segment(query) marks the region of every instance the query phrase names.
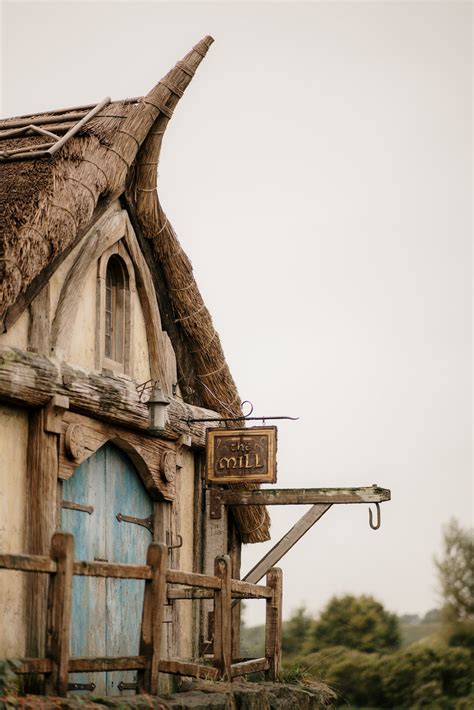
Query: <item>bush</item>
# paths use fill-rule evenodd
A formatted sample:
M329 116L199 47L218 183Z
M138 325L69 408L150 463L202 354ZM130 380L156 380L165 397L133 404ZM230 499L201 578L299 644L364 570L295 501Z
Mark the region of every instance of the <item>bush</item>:
M333 597L330 601L313 627L307 647L309 651L319 650L326 647L342 645L352 649L367 652L390 652L400 647L400 635L397 617L384 609L383 605L370 596L359 596L347 595L342 597Z
M283 623L282 628L282 650L284 657L293 656L302 652L306 645L309 632L314 622L307 612L304 606L297 609L292 615L289 620Z
M474 657L474 624L473 620L468 622L461 622L448 627L447 642L450 647L462 647L468 649L470 652L472 657Z
M467 704L474 667L469 651L463 648L431 648L424 646L416 646L389 654L370 654L339 647L313 654L297 662L316 678L325 682L339 694L341 705L349 703L359 706L382 708L430 708L434 710L463 710L474 706Z

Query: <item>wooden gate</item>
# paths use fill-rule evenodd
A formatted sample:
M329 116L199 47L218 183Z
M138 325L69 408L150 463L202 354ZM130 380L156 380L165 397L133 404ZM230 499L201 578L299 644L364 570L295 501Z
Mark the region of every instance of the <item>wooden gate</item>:
M120 449L109 443L84 462L63 485L62 529L74 535L77 555L80 559L135 564L145 564L148 545L152 542L152 502L131 461ZM71 655L77 657L117 656L138 654L144 587L144 582L139 580L90 577L75 577L73 585ZM104 694L133 694L137 674L131 670L105 673L71 674L69 682L78 686L77 692L95 691Z

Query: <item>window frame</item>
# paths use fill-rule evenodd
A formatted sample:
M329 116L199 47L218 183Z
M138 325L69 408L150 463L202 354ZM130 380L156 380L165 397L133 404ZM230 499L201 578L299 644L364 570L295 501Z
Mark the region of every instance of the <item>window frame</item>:
M102 253L98 263L96 311L96 369L117 374L130 374L132 370L132 356L131 339L133 320L132 295L136 293L135 273L132 262L123 242L120 241ZM120 265L123 270L123 281L120 289L120 301L119 306L122 313L120 321L123 325L123 359L119 360L106 355L106 335L107 279L107 273L109 262L112 257L117 257L122 261Z

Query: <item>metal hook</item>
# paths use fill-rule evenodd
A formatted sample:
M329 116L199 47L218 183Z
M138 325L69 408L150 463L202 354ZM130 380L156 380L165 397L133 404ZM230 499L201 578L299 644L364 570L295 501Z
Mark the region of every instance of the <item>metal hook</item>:
M242 418L245 419L251 415L253 411L253 404L248 400L244 400L241 404L242 414ZM248 405L250 406L250 410L246 413L243 412L244 405Z
M179 534L177 535L178 543L176 544L169 544L168 547L168 551L172 549L177 549L182 547L183 545L183 539L181 535ZM171 535L169 537L171 540Z
M377 518L376 516L377 521L375 525L374 526L373 520L373 516L372 511L369 507L369 525L371 529L376 530L380 528L381 524L381 514L380 505L377 501L375 504L376 508Z

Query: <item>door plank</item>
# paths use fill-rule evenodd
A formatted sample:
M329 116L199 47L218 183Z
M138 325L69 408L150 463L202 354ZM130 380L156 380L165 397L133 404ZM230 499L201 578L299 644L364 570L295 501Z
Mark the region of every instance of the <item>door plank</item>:
M75 540L75 559L90 560L106 558L105 534L105 511L106 507L105 476L105 452L102 448L92 457L79 466L72 477L63 483L63 499L95 507L92 514L66 508L62 509L62 529L72 533ZM71 641L71 657L98 657L106 655L105 605L106 601L106 580L102 578L75 576L73 583ZM105 673L74 673L69 676L69 683L95 683L97 693L105 693ZM88 691L74 691L79 693Z
M146 518L153 513L152 501L131 461L126 454L109 443L105 448L106 454L106 487L107 509L105 528L107 559L111 562L118 562L130 564L145 564L148 546L152 541L152 535L148 529L130 522L119 522L116 517L118 513L137 518ZM144 580L106 579L106 601L107 657L139 655L140 629L144 592ZM130 684L137 681L137 673L132 671L107 672L106 686L108 695L135 695L135 690L118 691L119 682Z

